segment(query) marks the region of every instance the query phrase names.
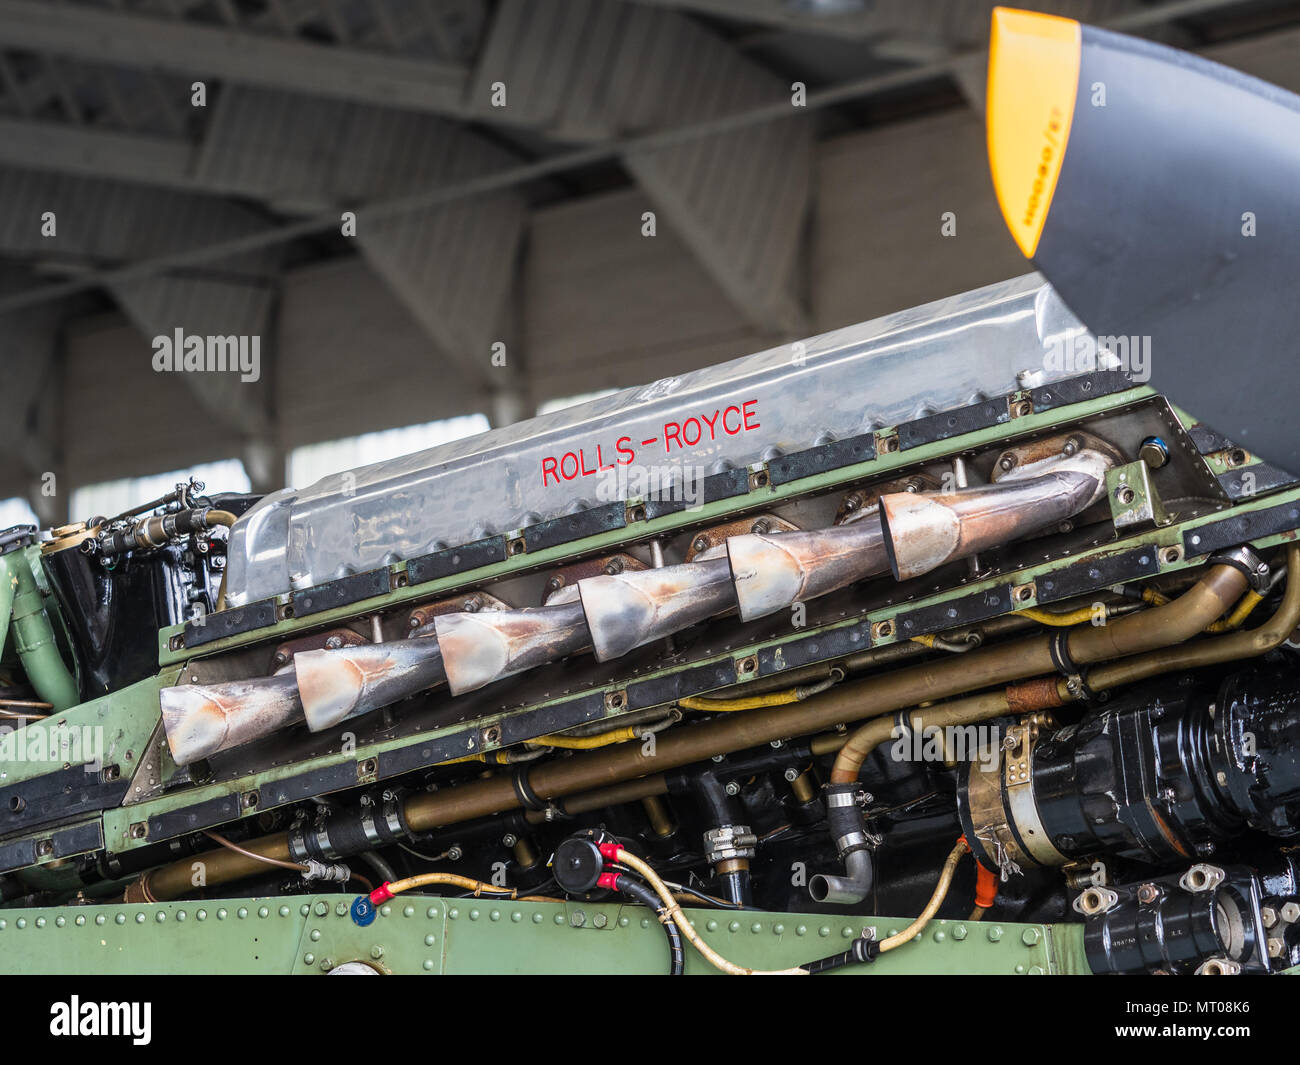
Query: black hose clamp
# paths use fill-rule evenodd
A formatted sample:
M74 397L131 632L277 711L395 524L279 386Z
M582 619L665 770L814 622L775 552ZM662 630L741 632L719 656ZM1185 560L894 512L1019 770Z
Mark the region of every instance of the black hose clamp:
M1267 590L1270 576L1269 567L1249 545L1241 545L1236 547L1213 554L1207 560L1207 565L1228 565L1240 571L1247 579L1253 591L1260 595Z
M860 850L875 850L865 830L865 821L856 797L863 790L857 782L844 783L830 783L824 786L824 793L828 823L839 857L843 859L852 852Z
M1059 629L1052 634L1049 640L1049 653L1053 664L1059 673L1068 678L1074 676L1080 675L1082 671L1074 662L1069 653L1068 646L1070 630L1066 629Z
M527 809L540 812L548 809L549 804L535 793L528 781L529 766L521 765L516 767L512 775L512 784L515 794L521 805Z

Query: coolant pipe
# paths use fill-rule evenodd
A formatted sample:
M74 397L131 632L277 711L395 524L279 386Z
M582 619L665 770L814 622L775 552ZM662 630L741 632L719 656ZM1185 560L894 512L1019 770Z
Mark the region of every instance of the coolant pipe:
M874 858L867 835L863 812L856 801L862 787L855 781L851 783L828 784L825 789L828 826L846 870L846 876L818 874L811 878L808 885L810 894L815 902L839 905L854 905L863 901L870 894L874 880Z
M1056 677L1019 683L999 692L976 695L905 714L874 718L853 733L838 754L825 790L829 829L846 868L846 876L815 875L808 884L814 901L851 906L864 899L871 889L873 860L865 830L864 815L855 800L862 788L857 779L865 758L881 744L897 736L900 728L922 732L927 728L969 724L1009 714L1020 714L1063 705L1065 701Z
M67 709L80 701L76 682L58 649L53 628L31 568L32 558L26 549L20 548L0 555L0 577L9 606L0 616L0 625L11 629L15 649L28 680L41 700L50 704L55 712ZM0 648L4 641L0 636Z

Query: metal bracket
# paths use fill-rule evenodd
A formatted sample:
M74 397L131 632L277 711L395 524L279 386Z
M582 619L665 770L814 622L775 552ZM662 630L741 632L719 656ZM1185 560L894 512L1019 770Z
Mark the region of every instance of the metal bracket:
M1112 518L1117 530L1121 530L1154 525L1158 527L1169 524L1170 519L1150 477L1150 467L1142 460L1109 470L1106 477L1107 493L1111 508Z

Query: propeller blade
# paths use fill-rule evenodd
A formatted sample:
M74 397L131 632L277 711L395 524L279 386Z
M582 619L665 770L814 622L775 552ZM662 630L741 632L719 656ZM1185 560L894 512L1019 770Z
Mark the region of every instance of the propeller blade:
M1096 338L1115 351L1133 379L1146 380L1219 434L1288 471L1300 471L1300 435L1293 430L1300 332L1300 97L1238 72L1177 50L1047 15L1002 8L994 10L987 103L988 150L995 189L1006 222L1019 246ZM1072 341L1066 358L1082 354Z

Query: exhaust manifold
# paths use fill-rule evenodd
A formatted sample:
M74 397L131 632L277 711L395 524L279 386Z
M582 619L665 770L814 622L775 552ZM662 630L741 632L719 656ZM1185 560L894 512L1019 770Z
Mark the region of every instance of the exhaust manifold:
M889 493L850 522L820 530L738 534L696 560L676 565L585 577L541 607L444 613L403 640L296 653L293 668L273 676L209 685L183 685L162 690L163 721L174 760L183 766L303 720L315 732L445 683L453 696L464 694L518 673L589 650L603 663L709 619L735 610L746 623L890 571L900 581L1050 529L1086 510L1105 495L1105 473L1121 459L1113 447L1082 432L1005 450L995 460L991 484L950 490Z

